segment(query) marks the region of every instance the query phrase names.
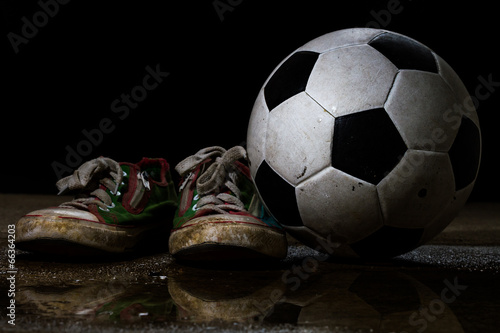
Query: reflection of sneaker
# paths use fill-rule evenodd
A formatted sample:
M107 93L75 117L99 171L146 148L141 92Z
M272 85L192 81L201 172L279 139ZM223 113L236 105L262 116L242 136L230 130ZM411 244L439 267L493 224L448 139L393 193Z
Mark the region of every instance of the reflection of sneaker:
M226 151L220 147L211 147L201 150L196 154L187 158L175 167L183 178L183 182L180 188L180 200L179 207L174 219L174 225L169 242L170 251L176 258L191 260L207 260L253 258L285 258L287 251L287 245L284 231L270 216L266 214L263 206L258 197L249 173L248 167L240 161L246 159L246 152L243 147L238 146Z
M127 323L142 322L170 322L175 320L177 315L175 304L170 296L163 286L132 286L128 286L128 290L122 295L101 305L95 309L95 320L101 322L123 322Z
M96 309L102 305L122 296L129 289L127 285L116 281L107 283L88 283L84 286L60 284L56 285L22 286L16 291L16 305L21 313L28 315L33 315L39 317L61 318L74 319L75 317L86 318L94 317Z
M92 254L105 252L120 253L138 248L141 240L152 244L151 237L157 235L166 243L165 238L168 234L171 218L176 206L176 194L169 170L169 164L163 159L142 159L138 164L118 163L108 158L101 157L85 163L70 176L62 179L56 184L61 193L72 191L77 193L74 200L55 207L38 210L25 215L16 223L16 246L21 249L32 251L63 255L70 254Z
M126 323L143 322L173 322L177 316L175 304L164 286L143 285L117 281L101 282L87 283L83 286L73 285L64 285L28 286L20 287L16 292L16 304L18 312L26 316L45 317L49 318L66 319L70 321L85 319L86 321L94 323L111 323L122 322Z
M242 271L218 271L183 267L182 272L175 276L169 276L168 283L168 290L177 307L178 321L201 322L209 322L216 321L250 323L266 321L273 313L276 307L285 300L286 285L281 279L282 271ZM251 281L259 281L253 284Z

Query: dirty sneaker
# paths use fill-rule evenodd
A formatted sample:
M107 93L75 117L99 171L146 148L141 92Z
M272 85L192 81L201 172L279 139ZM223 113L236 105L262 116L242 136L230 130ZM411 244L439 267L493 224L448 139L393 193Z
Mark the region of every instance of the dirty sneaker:
M175 168L184 179L180 188L180 200L169 242L170 253L179 259L190 260L216 260L250 258L284 258L287 253L287 245L285 233L281 226L266 213L251 179L248 167L243 163L246 159L246 152L243 147L237 146L227 150L220 147L211 147L203 149L179 163Z
M62 194L74 192L76 195L74 199L59 206L34 211L22 217L16 224L16 247L24 250L63 255L110 253L122 253L141 248L141 243L153 245L152 236L158 236L162 243L166 243L172 217L177 205L177 196L171 177L168 163L163 159L153 159L143 158L138 164L118 163L111 159L101 157L82 164L72 175L58 181L56 185Z

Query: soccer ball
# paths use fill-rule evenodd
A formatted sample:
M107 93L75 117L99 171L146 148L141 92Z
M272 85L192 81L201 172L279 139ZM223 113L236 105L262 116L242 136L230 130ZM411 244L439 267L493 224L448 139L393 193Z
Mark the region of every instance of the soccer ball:
M411 38L385 30L361 28L336 31L312 40L291 54L274 70L260 91L251 114L248 130L247 147L251 173L259 193L268 210L287 231L305 244L317 249L325 248L325 244L335 244L343 251L361 257L392 257L411 250L431 239L447 226L465 203L472 190L479 168L481 149L480 127L473 100L458 76L446 62L427 47Z

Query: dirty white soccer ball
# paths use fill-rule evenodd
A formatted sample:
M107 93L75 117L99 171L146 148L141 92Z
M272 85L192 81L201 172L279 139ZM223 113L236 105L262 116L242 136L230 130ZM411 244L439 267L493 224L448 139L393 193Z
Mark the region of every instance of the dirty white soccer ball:
M466 201L472 190L478 171L481 152L480 128L473 100L457 75L446 62L426 46L403 35L383 30L360 28L343 30L324 35L302 46L286 58L267 79L255 102L248 129L247 147L251 173L262 199L272 215L294 236L311 247L331 251L327 244L344 244L339 248L359 256L391 257L408 251L428 241L446 227Z

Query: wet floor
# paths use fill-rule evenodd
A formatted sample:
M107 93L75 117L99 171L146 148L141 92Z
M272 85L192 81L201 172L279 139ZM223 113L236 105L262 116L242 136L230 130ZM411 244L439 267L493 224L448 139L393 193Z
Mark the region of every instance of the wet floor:
M8 225L17 214L33 205L46 206L52 200L58 202L61 198L45 197L29 197L21 204L18 196L0 195L0 245L2 249L0 257L0 309L0 331L27 332L153 332L157 331L182 332L216 332L221 331L264 332L498 332L500 324L500 204L471 204L449 228L432 243L391 261L377 262L348 261L337 258L327 258L299 244L290 245L287 260L273 263L195 267L176 262L166 252L126 258L77 261L41 257L23 252L16 252L15 271L9 272L7 252ZM13 298L15 302L15 326L10 324L9 307ZM11 283L15 284L15 296L8 296Z

